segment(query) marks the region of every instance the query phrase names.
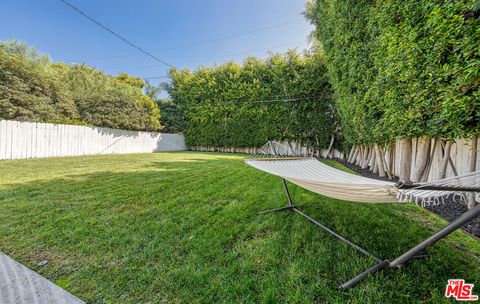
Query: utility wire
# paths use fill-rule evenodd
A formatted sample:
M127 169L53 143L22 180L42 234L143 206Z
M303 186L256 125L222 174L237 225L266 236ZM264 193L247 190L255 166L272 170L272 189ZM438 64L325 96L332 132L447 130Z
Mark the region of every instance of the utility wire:
M250 34L284 26L302 21L305 19L297 19L290 21L286 22L263 27L248 31L244 32L236 33L229 35L210 39L191 43L187 44L179 45L171 47L158 50L152 51L152 53L164 52L166 51L173 50L195 46L209 43L234 38L236 37ZM92 61L108 59L115 58L119 58L135 56L134 54L126 54L124 55L119 55L107 57L101 57L86 59Z
M141 48L120 35L115 32L95 19L91 17L72 4L68 2L65 0L59 0L77 12L97 25L118 38L133 47L146 55L151 58L169 67L173 67L174 66L164 61L153 55L149 52Z
M216 61L223 61L234 60L234 56L235 57L242 55L254 54L263 51L271 51L280 48L292 45L297 45L303 41L294 42L283 44L277 45L265 48L257 49L253 49L246 51L239 52L227 54L228 55L223 55L223 59L218 57L216 58L209 57L211 58L205 58L194 60L185 61L180 63L180 65L185 65L189 63L207 62ZM143 68L158 67L157 63L152 65L132 66L122 66L124 67L117 66L108 66L102 68L115 69L138 68Z
M209 106L226 105L233 104L231 105L240 104L265 103L270 103L283 102L287 103L290 102L303 101L315 99L320 99L328 97L331 97L331 95L323 95L321 96L310 96L294 98L286 99L285 98L281 99L258 100L252 101L241 101L238 99L232 99L232 101L221 101L219 102L215 101L211 104L198 104L193 106L204 106L206 107Z
M161 79L168 78L171 76L166 76L166 75L164 76L156 76L148 77L144 77L142 78L146 80L151 79Z
M297 19L295 20L294 20L278 24L268 26L259 28L249 31L237 33L229 35L211 39L208 40L200 41L188 44L180 45L159 50L153 52L160 52L190 47L198 45L205 44L222 40L230 39L236 37L250 34L275 28L295 23L302 21L304 21L304 19Z

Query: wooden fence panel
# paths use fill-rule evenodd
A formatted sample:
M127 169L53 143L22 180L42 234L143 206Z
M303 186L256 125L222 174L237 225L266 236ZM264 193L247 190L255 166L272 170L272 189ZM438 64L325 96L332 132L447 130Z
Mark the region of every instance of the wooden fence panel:
M188 150L183 135L151 132L129 131L104 128L56 124L21 122L5 120L0 120L0 160L37 158L105 154L141 153Z

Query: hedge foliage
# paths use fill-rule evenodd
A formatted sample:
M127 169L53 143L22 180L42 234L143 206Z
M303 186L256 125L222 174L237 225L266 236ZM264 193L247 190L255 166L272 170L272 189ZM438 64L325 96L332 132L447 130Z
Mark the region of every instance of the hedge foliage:
M306 17L316 26L314 35L321 43L325 52L325 60L343 133L350 144L370 144L376 142L388 142L396 139L422 136L452 138L468 136L480 132L480 3L475 0L418 1L414 0L314 0L307 3Z
M153 100L157 104L159 108L161 113L161 117L160 122L162 126L162 132L169 133L182 133L185 129L185 123L182 111L179 106L171 100L171 98L163 96L163 94L168 88L168 82L162 82L157 85L152 85L146 80L145 94Z
M110 76L93 68L83 65L68 66L62 63L51 63L46 56L39 55L35 50L17 42L0 43L0 119L10 119L22 121L27 121L91 125L105 127L133 130L157 130L161 128L159 120L160 114L158 106L148 97L142 93L144 83L141 79L122 74L115 76Z
M213 67L201 67L194 71L171 69L170 74L172 82L169 91L172 101L182 109L186 125L185 135L187 143L191 146L232 147L259 147L269 140L288 139L297 140L315 147L327 146L335 126L335 115L331 100L331 92L321 54L317 52L300 55L293 50L283 55L276 54L265 60L260 60L253 57L246 58L241 65L233 62ZM302 100L285 101L298 98Z

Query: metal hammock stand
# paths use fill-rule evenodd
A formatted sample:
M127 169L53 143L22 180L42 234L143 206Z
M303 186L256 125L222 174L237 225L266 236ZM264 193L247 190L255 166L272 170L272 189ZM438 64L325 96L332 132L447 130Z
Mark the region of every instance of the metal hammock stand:
M263 214L280 211L290 210L295 212L305 218L313 224L321 228L336 238L346 243L358 251L369 257L373 258L378 263L339 286L339 289L346 290L355 286L368 276L370 274L388 267L398 267L409 260L417 258L424 258L426 255L419 255L430 246L480 215L480 204L469 210L440 230L399 256L390 261L379 258L369 252L365 249L349 240L298 209L298 205L295 205L290 195L287 183L285 179L281 178L285 192L288 201L288 205L283 207L262 211L257 214ZM472 189L461 189L464 192L473 192ZM480 191L477 189L473 189L475 191ZM437 190L444 190L442 189L434 189Z
M344 237L303 212L299 208L292 200L286 180L280 176L288 202L286 206L259 212L258 214L264 214L274 212L290 210L300 215L313 224L321 228L336 238L344 242L365 255L374 259L378 263L337 287L342 290L346 290L355 286L370 274L389 267L398 267L412 259L421 258L425 258L427 255L419 255L425 250L457 229L479 216L480 216L480 204L467 211L462 215L426 239L392 260L385 260L375 256L363 248ZM417 189L423 191L433 190L434 191L444 191L467 192L473 193L480 192L480 185L457 186L453 187L449 185L433 185L428 183L422 184L405 184L400 182L394 186L398 189L406 189L408 191ZM268 161L296 159L290 155L284 158L280 157L274 146L273 153L264 154L271 154L262 160ZM272 149L272 143L270 142L266 144Z

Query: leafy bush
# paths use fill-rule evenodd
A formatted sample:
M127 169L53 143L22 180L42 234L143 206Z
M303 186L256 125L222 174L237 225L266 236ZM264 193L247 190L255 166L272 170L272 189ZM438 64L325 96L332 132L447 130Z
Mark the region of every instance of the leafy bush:
M387 142L399 138L407 138L423 136L452 138L468 136L480 132L480 31L480 5L474 0L421 1L407 0L365 1L341 0L314 0L307 3L306 17L316 26L314 35L321 43L325 52L327 69L334 92L334 99L341 119L342 131L348 141L353 144L370 144L374 142Z
M330 99L330 90L322 57L317 51L302 56L292 51L284 55L273 55L266 60L259 60L253 57L246 58L241 65L232 62L212 67L201 67L195 71L171 69L170 74L172 81L169 91L172 101L181 108L186 122L185 134L187 143L192 146L237 147L257 147L272 139L288 139L300 141L311 146L319 147L327 145L335 127L333 110Z
M45 65L41 62L30 60L25 54L13 55L9 54L0 46L0 118L7 119L36 121L39 122L62 122L71 123L79 120L79 116L75 104L70 95L57 80L55 74Z
M163 82L156 86L151 85L148 81L145 84L145 94L158 105L161 113L160 122L162 126L162 132L171 133L182 133L185 129L185 122L183 116L182 110L180 109L179 105L175 103L169 98L162 97L160 96L163 91L168 90L168 82Z
M0 43L0 118L27 121L65 123L83 124L122 129L151 131L160 129L160 112L158 106L147 96L142 91L144 84L143 80L124 74L116 76L109 76L93 68L83 65L68 66L62 63L51 63L46 56L39 55L35 50L17 42Z

